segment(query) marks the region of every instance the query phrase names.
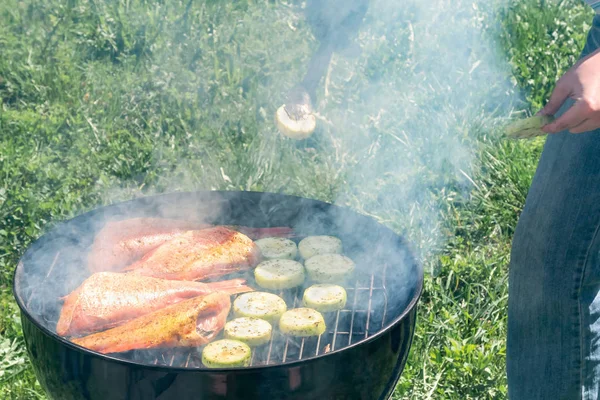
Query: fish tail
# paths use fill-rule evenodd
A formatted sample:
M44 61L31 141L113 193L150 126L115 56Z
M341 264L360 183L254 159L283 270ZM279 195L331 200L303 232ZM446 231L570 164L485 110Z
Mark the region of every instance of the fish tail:
M254 291L254 289L246 285L246 279L233 279L217 282L211 282L207 284L211 291L222 293L230 294L230 295Z

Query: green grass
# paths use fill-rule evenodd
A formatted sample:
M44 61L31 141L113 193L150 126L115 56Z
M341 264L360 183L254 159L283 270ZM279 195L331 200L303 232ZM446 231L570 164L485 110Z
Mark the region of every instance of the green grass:
M505 358L507 271L511 237L541 150L542 142L507 142L500 138L501 123L510 115L526 115L540 108L560 74L573 63L582 48L592 13L578 1L521 0L499 9L497 1L474 11L469 2L452 2L461 12L430 8L416 0L393 10L390 2L376 1L356 42L360 52L352 53L353 48L334 57L327 89L319 87L320 128L309 141L296 143L286 140L276 133L271 117L288 89L300 79L316 44L295 3L276 1L203 2L122 0L4 0L0 8L0 399L36 399L45 397L30 368L23 345L17 309L11 294L12 270L28 244L56 222L103 204L164 191L204 189L275 191L337 202L372 216L413 240L428 271L414 346L394 399L506 399ZM482 45L482 36L496 45Z

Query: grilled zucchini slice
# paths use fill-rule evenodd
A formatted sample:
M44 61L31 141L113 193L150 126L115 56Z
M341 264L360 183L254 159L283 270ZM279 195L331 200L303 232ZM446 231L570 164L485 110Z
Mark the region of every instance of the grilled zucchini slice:
M300 254L305 261L316 255L323 254L337 254L342 253L342 242L338 237L323 235L317 236L309 236L300 241L298 248Z
M262 262L255 268L254 273L255 279L257 284L265 289L274 290L289 289L301 285L305 279L305 271L302 264L293 260L288 260L281 259L277 260L270 260Z
M240 341L227 339L217 340L206 345L202 352L202 363L209 368L220 368L243 367L249 366L250 364L252 353L251 348L245 343Z
M302 116L301 118L297 119L290 117L285 109L285 105L281 105L278 109L275 116L276 125L280 132L288 137L297 140L307 139L314 131L316 127L316 118L314 114L310 113Z
M297 244L291 240L285 238L271 237L263 238L255 241L255 243L260 249L262 254L265 259L295 259L297 255Z
M240 317L227 322L224 328L224 337L227 339L237 340L245 343L252 347L260 346L270 341L272 333L272 326L268 321L261 319L249 317Z
M277 323L283 313L287 310L287 306L284 300L280 297L274 294L265 292L249 292L239 296L234 300L233 309L235 317L249 317L263 319L272 324Z
M321 254L312 257L305 261L305 268L308 275L313 281L321 283L340 283L345 281L351 276L355 269L355 263L350 258L340 254Z
M542 115L534 115L534 116L513 122L506 127L506 134L508 137L520 139L521 138L529 138L544 135L547 133L541 130L546 125L554 121L554 116Z
M347 300L347 294L345 289L339 285L329 284L315 284L306 289L303 296L303 304L307 307L312 308L322 313L338 311L345 307Z
M296 308L287 311L283 314L279 322L280 331L284 334L292 336L301 337L319 336L325 332L326 328L326 323L321 313L311 308Z

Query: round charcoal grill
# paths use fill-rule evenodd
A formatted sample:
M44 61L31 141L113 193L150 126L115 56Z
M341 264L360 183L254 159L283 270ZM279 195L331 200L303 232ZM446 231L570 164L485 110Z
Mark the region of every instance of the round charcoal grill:
M26 345L37 377L50 397L56 399L307 399L386 399L390 397L405 365L413 337L417 303L422 290L423 274L403 238L371 219L347 209L315 200L270 193L209 191L148 197L94 210L59 225L36 241L25 253L15 271L14 294L20 308ZM271 342L253 350L251 367L209 370L201 364L201 348L178 348L155 350L141 350L105 355L80 347L57 335L55 329L61 305L59 298L71 292L90 274L87 268L87 254L96 234L108 220L134 217L182 218L215 224L266 227L288 226L294 229L296 242L309 235L335 235L343 241L345 254L356 262L356 272L352 281L345 284L348 300L344 310L325 314L327 328L323 336L307 338L286 337L275 328ZM277 293L287 302L288 309L300 306L304 288L312 283L306 281L305 286ZM239 275L259 291L251 272Z

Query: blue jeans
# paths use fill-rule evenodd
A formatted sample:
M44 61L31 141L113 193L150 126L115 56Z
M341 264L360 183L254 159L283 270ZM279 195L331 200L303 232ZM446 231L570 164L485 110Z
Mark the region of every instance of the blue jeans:
M509 400L587 400L600 398L600 130L581 134L559 133L548 137L513 239L509 279L507 358ZM600 17L596 15L582 56L600 47ZM573 102L568 102L559 113L563 113Z

